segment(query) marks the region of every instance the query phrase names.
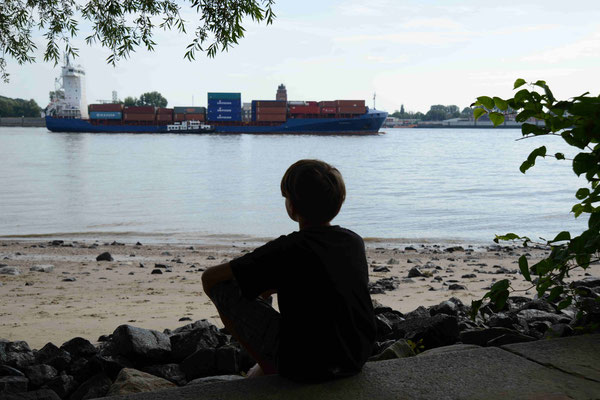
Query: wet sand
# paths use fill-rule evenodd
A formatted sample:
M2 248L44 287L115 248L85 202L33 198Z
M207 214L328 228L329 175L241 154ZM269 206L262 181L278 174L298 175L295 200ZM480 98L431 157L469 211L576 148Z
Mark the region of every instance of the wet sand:
M100 335L112 333L117 326L125 324L160 330L176 328L187 323L179 319L188 318L192 321L205 318L221 326L214 307L202 290L201 273L207 267L231 260L253 249L249 244L209 245L144 244L136 246L135 242L66 241L52 246L50 241L1 240L0 245L0 264L17 267L22 271L18 276L0 275L0 338L27 341L32 348L40 348L48 341L58 345L78 335L95 343ZM545 255L545 250L503 245L500 249L482 245L459 244L464 249L451 252L445 250L458 244L403 244L390 240L370 240L366 242L371 283L383 278L397 277L398 289L371 296L381 303L403 312L411 311L420 306L430 306L454 296L467 304L481 297L493 281L508 278L513 280L513 288L524 290L518 294L531 296L535 293L518 273L495 273L502 269L518 270L517 257L528 252L531 264ZM421 270L432 276L406 279L409 269L421 265ZM36 265L54 265L52 272L34 272L29 269ZM107 250L115 260L96 262L96 257ZM151 274L156 264L167 266L171 273L160 267L162 274ZM599 277L600 266L592 265L587 272ZM585 272L575 271L570 279L580 279ZM466 289L448 290L451 284L463 285ZM390 271L374 272L375 267L386 267Z

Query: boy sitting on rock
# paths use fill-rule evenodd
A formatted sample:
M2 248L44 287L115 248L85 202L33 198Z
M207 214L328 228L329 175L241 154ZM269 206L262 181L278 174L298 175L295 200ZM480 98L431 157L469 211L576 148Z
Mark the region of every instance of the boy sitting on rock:
M320 381L358 373L371 354L375 336L375 321L368 286L368 270L363 239L352 231L329 224L338 213L345 199L345 186L341 175L337 169L320 160L300 160L288 168L281 181L281 189L288 215L299 224L299 231L278 238L231 262L208 268L202 275L203 289L214 303L227 330L242 344L258 364L247 373L249 377L265 374L278 374L295 380ZM277 293L280 313L273 309L266 300L272 293Z

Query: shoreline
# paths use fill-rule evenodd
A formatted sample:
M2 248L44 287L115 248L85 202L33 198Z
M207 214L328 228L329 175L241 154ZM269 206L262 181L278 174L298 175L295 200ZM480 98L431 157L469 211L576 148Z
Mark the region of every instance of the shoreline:
M162 331L183 325L182 317L194 321L206 318L215 325L221 326L216 310L202 290L200 275L207 267L231 260L257 247L241 239L229 244L186 243L164 244L120 242L121 237L110 240L78 240L58 242L36 239L0 240L0 264L18 268L21 275L0 275L0 293L4 301L0 304L0 338L26 341L35 349L49 342L59 345L77 335L95 343L99 336L109 334L119 325L126 324ZM524 291L518 295L533 297L535 290L527 292L525 282L518 272L517 258L528 252L531 263L542 257L547 250L506 245L457 244L419 243L402 244L388 240L366 240L370 282L383 288L383 293L372 294L372 298L383 305L405 313L422 306L429 307L455 296L467 305L481 297L495 280L509 278L515 287ZM408 278L409 270L416 266L427 276ZM96 256L108 251L115 261L96 261ZM30 271L31 266L52 265L50 272ZM587 272L600 277L600 265L594 265ZM583 279L583 271L573 271L572 280ZM454 284L464 287L457 290L448 289ZM160 270L162 274L151 274L154 269Z

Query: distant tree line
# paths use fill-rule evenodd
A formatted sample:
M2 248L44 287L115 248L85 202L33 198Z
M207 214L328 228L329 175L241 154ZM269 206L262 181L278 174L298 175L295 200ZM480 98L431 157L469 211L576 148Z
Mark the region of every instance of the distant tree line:
M138 98L133 97L129 96L124 99L123 104L126 106L145 106L166 107L168 103L167 99L160 93L156 91L151 92L147 92L143 94Z
M461 112L458 106L450 105L446 106L442 105L432 105L427 113L423 114L422 112L406 112L403 104L400 109L389 115L389 116L401 119L411 119L425 121L440 121L455 118L473 118L473 109L470 107L465 107Z
M0 117L40 117L42 109L38 105L33 99L29 100L19 99L14 99L2 96L0 96Z

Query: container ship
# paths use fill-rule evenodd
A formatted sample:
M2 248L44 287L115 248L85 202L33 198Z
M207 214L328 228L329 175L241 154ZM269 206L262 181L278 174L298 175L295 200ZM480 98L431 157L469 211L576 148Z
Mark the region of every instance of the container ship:
M72 66L67 58L60 77L57 81L58 86L50 103L46 109L46 125L49 130L55 132L128 133L186 133L249 134L377 134L389 114L367 107L364 100L302 101L288 101L286 88L283 84L278 87L275 100L253 100L247 103L242 103L241 93L221 92L208 92L207 97L207 107L181 106L170 108L159 108L151 106L124 106L116 101L115 95L112 102L87 105L85 98L85 72L81 66Z

